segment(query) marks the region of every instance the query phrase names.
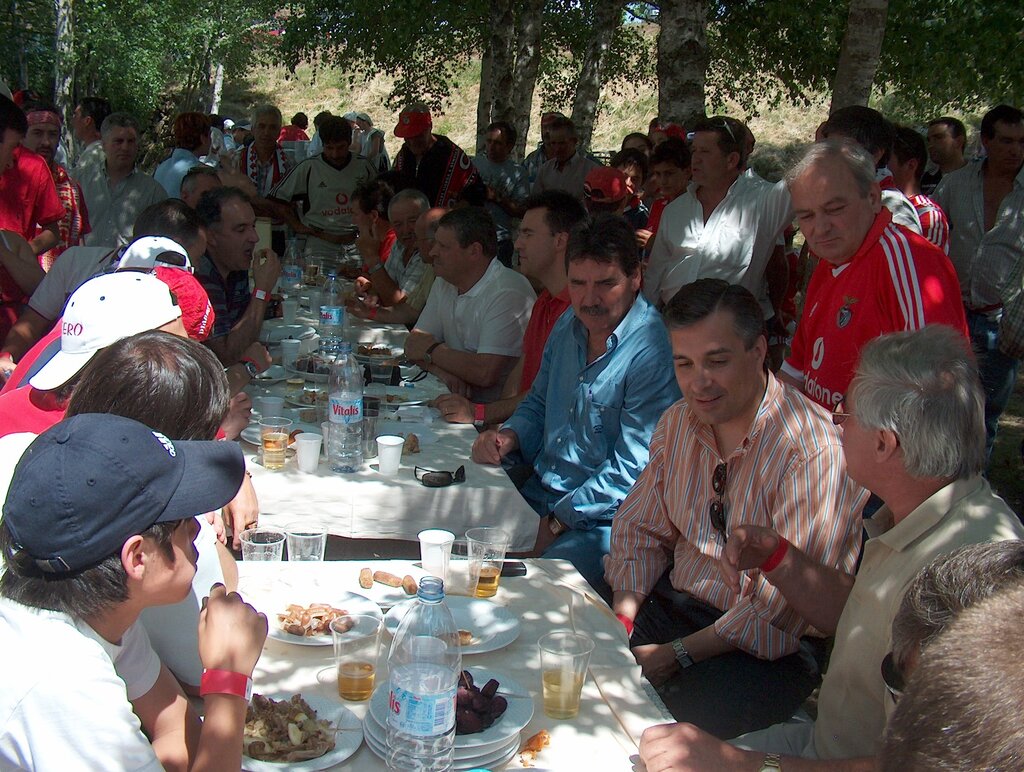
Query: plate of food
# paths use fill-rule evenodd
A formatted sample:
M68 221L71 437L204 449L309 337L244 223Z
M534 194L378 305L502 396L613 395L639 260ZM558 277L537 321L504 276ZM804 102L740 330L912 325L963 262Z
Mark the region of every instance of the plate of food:
M336 618L352 614L363 614L381 618L381 610L377 603L362 595L346 592L331 592L332 602L315 601L310 603L298 602L278 604L267 614L269 623L268 637L280 641L305 646L330 646L334 643L329 623Z
M396 364L399 357L399 352L386 344L376 343L368 341L358 343L354 353L356 360L364 364L385 364L392 363Z
M269 322L265 322L261 329L259 341L265 344L273 344L288 339L304 340L316 336L316 331L312 326L299 324L288 324Z
M323 357L315 352L297 357L293 365L286 367L287 372L292 375L300 376L307 380L320 383L328 383L331 364Z
M328 401L328 392L327 388L307 388L303 390L300 398L285 397L285 404L299 408L314 407L319 403L326 404Z
M252 772L279 772L284 769L294 772L314 772L331 768L345 761L359 748L363 740L362 722L344 705L316 695L279 695L274 698L254 693L247 711L243 743L242 769Z
M490 747L467 749L455 749L453 770L469 770L487 767L499 768L513 757L520 747L520 736L516 735L492 748ZM386 757L387 731L373 718L372 714L367 713L363 723L364 739L372 751L382 759Z
M447 595L445 601L453 616L460 635L460 642L463 654L478 654L497 650L509 645L518 638L520 631L520 621L507 608L488 600L451 595ZM389 633L395 636L401 621L412 607L412 601L405 601L394 606L385 617L385 625Z
M255 382L263 384L272 384L280 382L284 380L288 377L288 372L282 365L272 365L264 371L256 375L253 379Z

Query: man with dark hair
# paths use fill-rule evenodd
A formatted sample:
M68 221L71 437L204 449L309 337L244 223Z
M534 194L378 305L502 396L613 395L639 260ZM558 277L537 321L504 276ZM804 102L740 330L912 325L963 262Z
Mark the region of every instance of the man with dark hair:
M252 360L246 352L258 340L270 294L281 272L280 260L272 250L265 248L254 254L258 238L255 228L255 213L246 194L235 188L225 187L206 192L199 201L197 212L206 229L207 250L196 266L196 277L207 291L216 316L213 333L206 343L226 366L242 362L253 377L266 363ZM249 272L251 268L254 287L250 295Z
M631 195L622 216L638 231L646 229L649 223L649 210L644 201L644 192L648 177L649 163L647 154L635 148L627 147L613 156L609 165L619 170L625 174ZM646 140L646 135L638 134L642 137ZM650 238L646 236L644 243Z
M922 191L927 195L931 195L944 175L957 170L966 165L965 153L967 136L964 124L958 119L946 115L928 122L927 135L928 156L933 168L926 171L921 182Z
M634 656L677 720L690 722L723 739L789 718L818 682L825 642L807 636L809 625L761 576L749 575L738 593L718 575L717 564L736 524L750 521L772 526L822 562L839 570L853 571L860 547L860 511L867 494L847 477L839 433L825 413L775 377L766 367L767 340L759 304L747 289L715 279L703 279L683 287L664 309L677 381L684 399L665 412L651 440L651 459L614 519L606 576L613 593L613 609L626 626Z
M639 246L644 249L652 247L665 207L686 192L691 176L691 152L685 141L677 138L669 138L657 145L651 153L649 164L650 173L649 178L651 187L656 193L656 197L652 204L646 227L637 233Z
M309 137L306 132L309 124L308 116L302 112L298 112L292 117L289 125L282 127L278 139L278 143L301 141L309 141Z
M129 244L135 219L143 209L167 197L167 192L154 178L137 169L139 130L136 120L125 113L113 113L105 119L102 128L102 145L104 153L104 163L91 165L80 171L78 176L88 208L92 230L85 242L87 246L114 248Z
M547 137L544 142L544 149L548 159L540 168L532 188L533 194L555 189L566 191L582 201L584 193L583 188L587 173L600 164L578 148L578 139L574 122L569 118L561 116L551 121L547 128Z
M202 723L165 666L158 660L138 619L144 608L181 601L188 594L196 568L196 514L218 509L235 496L245 478L244 459L234 442L173 441L128 418L91 414L71 418L35 439L15 470L0 522L0 556L6 568L0 580L0 642L3 647L0 742L0 767L13 768L222 769L241 765L242 737L252 674L267 634L267 619L221 585L213 585L200 616L197 640L205 671L202 683L205 719ZM67 495L53 496L55 487Z
M987 112L981 123L981 142L988 156L945 175L932 196L946 214L951 227L950 258L958 274L969 330L986 396L986 425L988 454L994 445L999 419L1013 391L1022 350L1019 342L1024 331L1024 295L1021 284L1021 271L1024 264L1024 219L1020 216L1024 208L1024 118L1021 111L1009 105L1000 105Z
M594 588L602 588L602 559L608 550L613 518L640 471L647 465L650 436L662 412L680 396L672 377L667 334L655 309L639 293L642 271L632 228L620 217L602 214L575 227L567 245L566 267L572 312L561 315L550 332L538 375L525 398L499 430L484 431L473 444L472 459L481 464L521 463L532 471L519 490L540 517L534 553L540 557L569 559Z
M78 180L92 168L101 168L105 162L104 150L101 141L101 127L108 116L113 112L110 102L105 99L97 97L86 97L75 107L71 120L72 132L81 149L71 170L73 176Z
M275 205L280 217L297 233L306 235L306 250L331 255L337 251L336 245L354 243L356 235L353 223L353 195L359 185L378 176L375 167L363 157L350 151L352 132L351 126L344 118L331 116L324 120L319 132L323 143L322 154L304 160L288 173L267 197ZM301 208L296 216L297 202Z
M206 191L221 187L224 185L217 170L204 164L200 164L189 169L185 174L181 182L180 197L188 206L194 209L198 204L199 199Z
M439 222L433 253L436 277L425 306L405 345L405 355L442 379L452 392L486 403L499 398L508 374L521 354L523 337L535 295L526 278L501 264L496 258L497 238L494 223L485 211L473 207L450 210Z
M498 257L504 265L511 267L514 247L512 241L516 222L523 214L523 204L529 193L526 169L511 158L516 142L516 131L509 123L501 121L490 124L487 129L485 154L475 156L473 162L487 190L485 208L495 221L498 237Z
M457 423L474 423L479 428L508 419L533 384L539 370L546 343L555 324L571 304L566 273L566 253L571 231L586 219L587 212L576 198L563 191L549 191L530 197L525 204L525 212L516 242L521 272L541 285L542 289L533 306L523 339L523 355L508 377L502 399L487 404L475 404L463 396L452 394L440 396L435 403L445 421Z
M927 160L927 151L924 138L914 129L908 126L895 126L895 136L889 165L895 187L904 193L916 209L921 222L923 236L949 255L949 222L940 206L921 191L921 180Z
M421 102L414 102L401 112L393 133L405 141L394 161L394 171L411 181L413 185L425 194L433 207L448 208L458 197L464 188L473 184L479 180L479 175L470 157L447 137L432 132L432 118L429 108Z

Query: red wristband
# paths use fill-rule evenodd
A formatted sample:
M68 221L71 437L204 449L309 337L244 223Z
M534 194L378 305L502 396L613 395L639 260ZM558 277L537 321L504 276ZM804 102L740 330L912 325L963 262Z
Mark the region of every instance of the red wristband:
M368 319L376 319L379 311L380 306L373 306L368 315Z
M628 638L632 634L634 627L634 621L622 614L615 614L616 618L622 623L626 630Z
M474 422L485 422L485 405L481 403L476 403L474 406Z
M768 573L777 568L784 558L789 548L789 542L784 538L780 536L778 545L776 549L768 559L760 566L760 570L764 573Z
M235 672L215 669L211 670L207 669L201 675L200 696L205 696L209 694L227 694L240 697L248 701L251 697L253 683L251 677Z

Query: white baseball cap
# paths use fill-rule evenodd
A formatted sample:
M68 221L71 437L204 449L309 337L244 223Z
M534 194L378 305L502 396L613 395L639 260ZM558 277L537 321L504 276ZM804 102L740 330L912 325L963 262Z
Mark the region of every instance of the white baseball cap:
M224 129L226 130L230 130L234 128L236 124L235 124L234 120L230 119L231 118L226 118L223 123Z
M163 326L181 317L181 311L167 285L155 276L134 271L98 275L81 286L69 297L61 322L61 349L28 382L33 388L46 391L60 387L78 373L98 351L126 337Z
M192 273L193 269L186 250L181 245L169 238L156 236L145 236L137 239L126 248L117 264L117 270L130 269L152 270L159 265L164 265L185 270ZM165 258L169 253L171 258Z

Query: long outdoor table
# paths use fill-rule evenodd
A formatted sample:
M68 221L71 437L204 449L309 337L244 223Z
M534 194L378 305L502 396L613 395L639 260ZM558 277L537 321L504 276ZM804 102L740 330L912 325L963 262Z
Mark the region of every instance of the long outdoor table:
M551 745L543 750L535 762L536 770L627 770L633 768L641 733L647 726L672 720L635 665L623 627L567 561L529 560L526 577L502 578L495 602L508 608L521 624L519 637L508 646L493 652L463 656L463 668L486 667L517 680L534 700L534 716L521 734L523 741L545 728L551 735ZM419 578L424 572L410 561L342 561L317 563L240 563L240 592L275 624L277 607L291 597L333 602L339 592L349 591L375 597L376 589L362 590L357 581L360 568L367 566L400 575L410 573ZM580 713L574 720L555 720L544 716L537 642L544 633L559 629L573 629L591 636L596 643L583 691ZM337 696L331 647L306 647L268 638L254 676L254 692L272 694L311 693L322 699L343 702ZM379 770L386 766L365 744L338 769ZM385 631L381 654L378 684L386 677L386 656L392 637ZM344 703L361 721L366 715L367 703ZM505 769L522 768L517 754Z

